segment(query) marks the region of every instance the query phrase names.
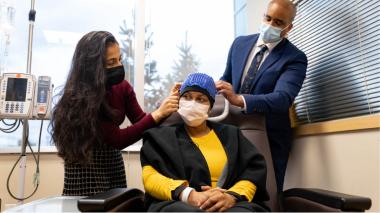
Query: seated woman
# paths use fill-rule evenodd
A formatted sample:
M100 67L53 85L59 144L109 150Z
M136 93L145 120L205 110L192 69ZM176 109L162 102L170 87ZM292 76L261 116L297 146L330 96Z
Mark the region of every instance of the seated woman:
M148 211L265 211L270 210L261 202L268 199L266 188L266 165L263 156L257 151L256 147L245 138L237 127L207 121L208 113L214 105L216 90L214 81L210 76L200 73L195 73L189 75L180 88L179 113L184 122L173 126L153 128L145 132L143 137L144 143L141 152L141 161L143 168L143 182L147 196Z

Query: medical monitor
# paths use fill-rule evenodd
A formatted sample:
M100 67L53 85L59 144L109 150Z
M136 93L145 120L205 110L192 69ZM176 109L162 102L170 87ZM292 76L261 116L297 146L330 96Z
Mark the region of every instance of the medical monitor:
M33 101L35 85L35 79L33 75L21 73L3 73L1 80L0 99L0 118L12 119L23 118L29 118L32 114Z
M25 102L26 96L27 84L28 82L26 78L8 78L7 85L6 93L6 97L5 101L12 101L21 102Z

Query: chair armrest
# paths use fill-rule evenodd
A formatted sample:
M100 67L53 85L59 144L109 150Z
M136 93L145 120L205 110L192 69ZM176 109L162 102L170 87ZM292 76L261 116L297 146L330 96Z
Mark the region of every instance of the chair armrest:
M284 191L283 196L283 204L286 211L290 210L291 211L363 211L368 210L371 206L371 199L366 197L357 196L319 189L305 188L295 188ZM299 209L302 207L304 209Z
M131 201L140 201L144 198L144 194L141 190L134 188L116 188L105 192L86 197L78 200L77 205L79 210L83 212L105 211L109 211L118 207L119 206L123 206L126 202L130 203L127 205L131 206Z

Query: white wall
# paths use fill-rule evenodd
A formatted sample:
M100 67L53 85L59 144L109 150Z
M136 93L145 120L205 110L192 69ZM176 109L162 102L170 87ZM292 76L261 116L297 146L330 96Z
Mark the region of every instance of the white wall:
M350 132L302 137L295 140L293 145L286 175L284 188L304 187L311 188L318 188L337 191L342 193L365 196L372 198L372 206L371 211L380 211L380 129Z

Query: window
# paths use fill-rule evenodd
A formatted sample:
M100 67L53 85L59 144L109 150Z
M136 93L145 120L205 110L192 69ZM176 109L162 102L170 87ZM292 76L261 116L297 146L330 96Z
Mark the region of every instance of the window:
M35 3L36 17L34 31L32 65L32 72L35 76L48 75L52 77L55 94L60 90L65 83L75 46L78 41L85 33L95 30L105 30L110 32L119 40L123 54L123 62L126 69L126 78L134 87L136 91L141 91L140 87L144 87L135 81L144 75L145 87L145 97L138 97L139 101L144 99L146 111L150 112L156 109L163 97L167 96L169 88L174 81L182 81L189 72L204 72L210 74L216 81L223 74L225 67L228 50L234 38L233 1L227 0L192 1L146 0L144 4L133 0L69 0L62 2L57 2L46 0L40 0ZM2 0L0 4L0 20L1 26L0 33L0 72L25 72L26 68L28 32L28 15L31 3L19 0ZM136 24L145 24L145 50L144 72L135 72L135 54L144 50L136 45ZM21 145L22 131L21 125L13 134L0 133L1 141L0 145L1 149L12 147L17 148ZM38 141L40 121L29 121L30 131L29 139L34 146ZM47 129L50 121L45 121L42 136L42 145L50 146L50 135ZM0 122L2 128L8 124L12 124L13 120L4 120L5 124ZM137 13L146 15L143 21ZM3 23L8 23L9 28L5 29Z
M35 76L44 75L52 76L52 82L55 86L55 95L65 83L75 46L78 41L85 33L95 30L105 30L110 32L118 39L121 44L125 42L129 36L135 36L130 34L126 35L124 28L134 26L133 20L135 0L68 0L62 1L40 0L35 3L36 17L34 31L32 65L32 72ZM14 0L2 0L0 4L0 72L26 72L27 54L28 30L29 24L28 19L28 15L30 8L30 1ZM0 131L0 149L12 147L18 148L21 144L22 132L21 124L15 133L7 134ZM38 141L40 125L40 121L29 121L29 140L34 146ZM42 146L50 146L50 135L47 130L49 121L45 121L42 136ZM8 124L12 124L14 120L3 120ZM5 124L0 121L0 127L5 128ZM132 76L128 72L126 76Z
M146 111L154 111L157 107L157 103L161 102L167 95L174 82L183 81L189 73L197 72L201 72L209 74L217 81L222 75L225 68L229 48L232 43L234 36L234 18L233 1L227 0L210 0L206 1L200 0L184 0L180 1L164 0L146 0L146 43L145 72L145 107Z
M234 3L234 7L235 19L234 17L235 23L235 37L242 35L245 35L247 32L247 28L248 24L247 23L247 1L245 0L235 0Z
M167 94L169 88L173 82L183 80L189 72L204 72L210 74L215 80L219 79L224 72L228 51L234 37L234 18L233 1L227 0L211 0L207 1L197 0L186 1L156 0L137 1L133 0L67 0L63 2L58 2L47 0L40 0L35 3L36 17L34 31L32 65L32 75L48 75L52 77L56 94L65 83L75 46L78 41L85 33L95 30L105 30L110 32L119 40L123 54L123 62L126 69L126 78L134 87L139 100L144 100L146 111L150 112L156 109L158 105ZM25 72L26 66L30 2L18 0L2 0L0 4L0 21L1 25L0 34L0 72ZM22 130L21 126L13 134L0 133L1 142L0 149L13 147L18 151L22 136ZM34 146L38 141L40 121L29 121L30 131L29 139ZM136 42L140 36L136 34L141 25L145 25L145 50L140 46L136 46ZM42 146L50 146L51 137L47 130L49 121L45 121L42 136ZM137 52L145 54L144 72L137 72L138 67L135 58ZM145 97L141 97L139 91L143 91L141 87L145 87ZM144 78L145 85L140 84L140 78ZM3 28L5 22L9 23L9 28ZM13 120L3 120L8 124L12 124ZM7 126L0 121L1 128Z
M380 112L380 23L380 6L377 0L336 1L320 0L300 0L298 4L298 14L294 23L294 28L290 35L290 40L308 56L308 66L307 75L302 89L295 101L298 124L310 123L378 113Z

